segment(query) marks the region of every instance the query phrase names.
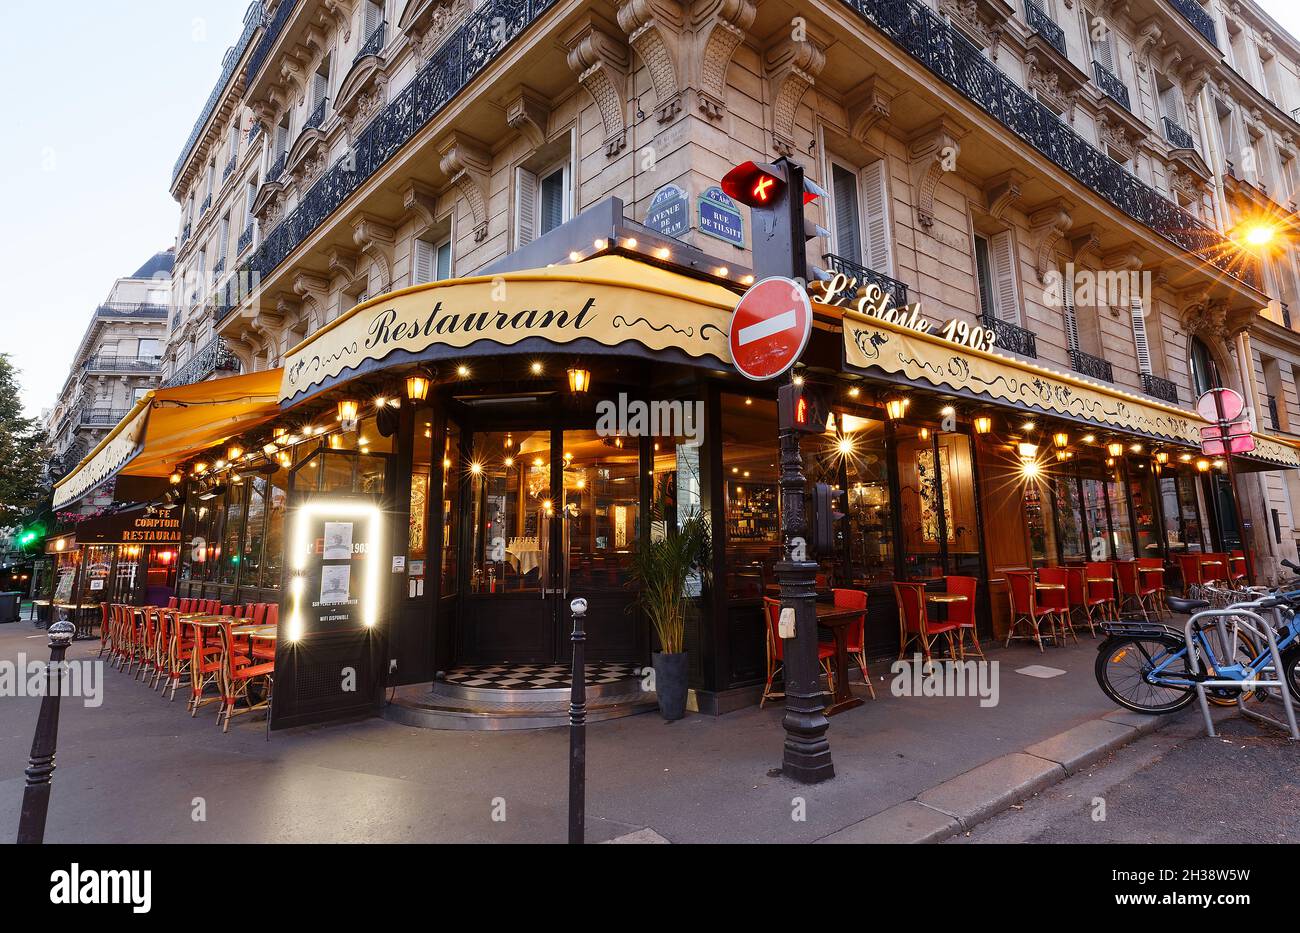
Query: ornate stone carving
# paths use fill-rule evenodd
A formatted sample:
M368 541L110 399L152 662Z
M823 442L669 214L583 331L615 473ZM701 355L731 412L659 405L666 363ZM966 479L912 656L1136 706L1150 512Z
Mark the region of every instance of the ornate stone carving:
M340 246L335 246L326 251L327 267L332 275L338 275L350 281L356 278L358 265L358 257L355 252ZM324 300L320 306L324 309Z
M1035 251L1035 266L1040 282L1045 282L1048 272L1056 267L1055 253L1057 246L1072 226L1073 205L1064 199L1057 198L1043 204L1032 210L1029 215L1031 237L1036 240Z
M395 232L392 226L371 215L363 213L353 221L353 240L363 254L379 269L381 277L378 291L388 291L393 281L393 261L392 248L395 241Z
M697 99L698 108L710 119L719 120L724 112L727 89L726 75L735 50L744 39L746 32L755 19L756 7L753 0L700 0L695 4L692 23L703 43L696 46L696 54L693 60L699 65Z
M576 25L566 36L564 43L568 50L567 61L582 86L591 94L597 105L604 125L606 156L614 157L626 147L626 123L625 119L626 87L629 58L626 46L613 37L613 31L592 16Z
M947 118L941 117L913 134L909 141L909 156L918 222L927 230L934 225L934 193L942 176L955 169L960 150L960 138L966 133Z
M1227 341L1230 337L1227 319L1227 305L1222 299L1212 298L1202 291L1196 291L1180 313L1180 322L1184 331L1205 340L1216 340Z
M681 8L675 0L619 0L617 19L629 41L648 68L656 99L656 116L659 123L669 122L680 112L682 104L682 89L676 56L689 51L682 38L683 17Z
M460 23L472 7L469 0L410 0L398 23L398 28L408 36L414 45L421 60L427 60L446 38Z
M865 144L872 128L881 121L887 121L890 115L892 99L898 94L897 89L877 76L872 76L850 95L846 101L846 107L850 123L850 133L853 138Z
M505 101L505 114L507 125L521 134L535 150L545 144L550 111L549 103L539 94L527 86L521 85L515 93Z
M825 65L825 54L821 47L809 37L799 40L788 37L767 51L765 58L765 69L769 84L772 113L773 149L781 155L793 155L796 148L793 132L798 107L806 91L815 84L815 79Z
M984 188L984 194L988 212L993 218L1004 219L1008 210L1012 207L1018 205L1025 176L1015 169L1010 169L989 179Z
M1139 26L1138 35L1135 45L1134 54L1139 71L1145 74L1148 70L1149 60L1152 54L1160 47L1162 38L1162 31L1158 17L1151 17Z
M1035 91L1062 113L1066 122L1072 122L1078 98L1078 88L1072 88L1068 90L1062 87L1060 73L1040 66L1038 52L1031 50L1025 56L1028 85L1031 90Z
M988 49L990 59L996 61L1000 43L1004 31L1001 23L986 18L980 14L980 3L975 0L939 0L939 11L957 23L964 33L973 39L976 44Z
M453 133L438 145L440 156L440 168L448 178L448 184L454 186L469 206L474 222L474 242L481 242L486 238L488 221L487 210L488 187L491 170L491 160L486 147L473 138L461 133Z
M1097 115L1098 130L1101 141L1115 149L1126 159L1131 159L1135 155L1137 146L1127 127L1104 111Z

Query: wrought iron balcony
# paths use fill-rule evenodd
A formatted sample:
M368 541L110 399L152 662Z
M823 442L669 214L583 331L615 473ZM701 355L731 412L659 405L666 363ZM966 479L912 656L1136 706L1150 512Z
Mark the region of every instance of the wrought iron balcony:
M248 141L250 145L255 141L262 131L262 126L260 122L255 121L251 123L248 134Z
M287 160L288 151L280 152L280 154L272 164L266 175L266 181L271 182L278 181L284 171Z
M87 373L149 373L156 372L160 369L161 361L160 356L129 356L113 354L95 354L88 359L83 366L83 371Z
M1141 379L1144 391L1150 395L1176 405L1179 401L1178 386L1170 380L1147 373L1141 373Z
M1099 62L1094 60L1092 64L1096 83L1107 96L1119 103L1127 110L1131 110L1129 94L1128 89L1119 78Z
M200 219L211 206L213 198L211 193L208 193L200 204L199 213Z
M234 171L238 162L237 154L233 153L223 169L222 178L223 183L227 180Z
M1183 127L1165 115L1162 119L1166 139L1173 147L1181 149L1196 149L1194 140L1190 133Z
M1242 266L1223 246L1222 235L1145 183L1061 121L1058 116L1003 72L961 33L918 0L840 0L846 6L957 91L1006 126L1016 136L1122 212L1215 267L1255 286L1258 282L1256 270ZM485 4L480 10L494 16L493 4Z
M197 383L218 372L238 372L241 367L236 356L230 351L222 338L216 337L197 350L193 356L174 374L162 383L162 387L167 388Z
M183 247L187 243L191 235L192 229L192 224L187 223L182 230L179 243L179 247Z
M226 265L226 256L220 256L214 264L212 272L214 277L218 277L224 273Z
M172 178L173 186L179 177L187 158L194 148L202 131L225 92L227 84L242 58L252 38L262 21L262 8L260 2L256 2L250 8L246 16L244 28L239 38L227 53L223 69L174 166Z
M166 319L171 311L168 306L151 303L107 302L97 307L96 312L97 317L114 318Z
M1034 332L1008 321L1002 320L991 314L980 314L981 325L994 333L996 348L1030 358L1037 358L1036 337Z
M908 289L907 285L889 276L837 255L828 253L823 256L832 272L839 273L856 280L859 286L869 283L877 285L882 291L890 296L893 307L902 307L908 303Z
M1217 47L1217 35L1213 18L1194 0L1170 0L1172 6L1200 33L1213 45Z
M299 204L272 230L267 232L241 269L253 280L260 276L263 280L399 150L475 78L559 0L485 0L447 38L400 93L359 134L352 149L327 169L303 196ZM257 70L250 64L250 79ZM281 0L282 7L290 4L291 0ZM268 172L268 181L277 176Z
M1043 8L1032 0L1025 0L1026 21L1029 27L1040 35L1063 56L1068 56L1065 34L1061 26L1054 21Z
M387 22L383 21L368 35L354 58L354 62L367 55L377 55L384 48Z
M263 19L264 30L262 36L254 48L245 71L246 84L251 85L261 68L289 18L293 10L301 0L281 0L269 20Z
M325 118L328 102L328 98L323 97L315 107L305 122L304 129L312 129L319 128L323 123Z
M78 421L79 425L95 427L111 427L117 425L128 413L130 409L88 408L80 411Z
M1271 395L1265 395L1266 404L1268 409L1271 429L1275 431L1282 430L1281 420L1279 416L1278 404L1275 396Z
M254 225L250 222L241 233L238 239L237 246L237 255L242 255L252 244L254 232Z
M1099 357L1093 356L1079 350L1070 351L1072 367L1076 372L1094 379L1107 382L1114 382L1113 368L1111 363Z
M1280 302L1280 307L1282 318L1282 322L1285 327L1289 329L1293 329L1292 317L1289 309L1289 305L1285 302Z

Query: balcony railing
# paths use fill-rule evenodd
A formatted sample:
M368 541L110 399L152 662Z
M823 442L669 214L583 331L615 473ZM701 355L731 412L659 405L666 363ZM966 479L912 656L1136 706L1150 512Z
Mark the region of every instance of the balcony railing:
M1099 62L1094 60L1092 64L1096 83L1107 96L1119 103L1127 110L1131 110L1129 94L1128 89L1119 78Z
M223 183L227 180L234 171L238 162L237 154L233 153L223 169L222 178Z
M174 166L172 180L173 185L179 176L189 155L226 89L226 85L237 66L262 20L261 2L255 2L249 9L246 15L244 28L238 40L227 53L222 72L188 138Z
M254 232L254 226L250 222L241 233L238 239L237 246L237 255L242 255L252 244Z
M1178 386L1170 380L1147 373L1142 373L1141 378L1143 389L1147 394L1175 405L1179 402Z
M354 62L365 56L378 54L384 48L387 22L383 21L367 36L354 59Z
M324 121L328 103L328 98L323 97L315 107L305 122L304 129L315 129L320 127Z
M245 72L246 84L251 85L256 77L299 0L281 0L269 21L264 21L264 31L251 55Z
M150 303L107 302L97 307L96 315L100 317L159 319L165 320L169 315L170 311L169 306Z
M874 284L891 297L891 307L904 307L908 302L908 289L907 285L885 274L878 272L853 261L837 255L828 253L823 256L831 272L840 273L856 281L859 287L868 283Z
M212 271L214 278L218 277L224 273L226 265L226 256L221 256L214 264Z
M396 98L360 133L352 149L325 172L303 196L298 206L265 236L240 270L248 274L247 281L265 280L275 268L440 111L494 60L559 0L485 0L452 32Z
M1107 382L1114 382L1113 368L1111 363L1099 357L1093 356L1079 350L1070 351L1072 367L1076 372L1091 378Z
M213 198L211 193L208 193L200 204L199 213L200 219L211 206Z
M162 387L168 388L197 383L218 372L238 372L241 367L236 356L230 351L222 338L216 337L197 350L187 363L170 377L162 383Z
M1044 9L1032 0L1026 0L1025 5L1027 25L1040 35L1063 56L1068 56L1065 34L1061 26L1054 21Z
M1128 216L1224 272L1255 286L1258 277L1254 269L1242 267L1230 251L1222 250L1223 236L1137 177L1067 126L1045 105L1001 71L975 45L918 0L840 0L941 79L1006 126L1016 136ZM491 3L481 8L493 15Z
M1217 47L1217 35L1213 18L1194 0L1170 0L1172 6L1186 19L1192 24L1195 29L1213 45Z
M284 171L287 160L288 151L283 151L272 164L267 173L266 180L270 182L278 181Z
M1282 430L1281 420L1279 416L1278 404L1275 396L1271 395L1265 395L1266 404L1268 409L1271 429L1275 431Z
M108 427L118 424L128 413L130 409L90 408L81 410L78 423L85 426Z
M96 354L87 359L82 369L88 373L145 373L158 372L162 359L158 356L129 356L113 354Z
M1293 327L1292 319L1288 303L1284 302L1280 302L1280 307L1283 325L1288 329L1292 329Z
M1196 149L1194 140L1190 133L1178 123L1165 116L1162 120L1166 139L1173 147L1181 149Z
M192 230L192 224L188 223L184 226L181 234L179 244L180 247L184 247L190 237Z
M1036 337L1034 332L1008 321L1002 320L991 314L980 314L981 325L994 333L996 348L1031 358L1037 358Z

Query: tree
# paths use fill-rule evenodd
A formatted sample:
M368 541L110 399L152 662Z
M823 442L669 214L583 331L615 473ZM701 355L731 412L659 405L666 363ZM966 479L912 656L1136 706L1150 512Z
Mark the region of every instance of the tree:
M24 416L21 405L18 373L7 354L0 353L0 527L17 525L45 495L42 477L49 454L39 419Z

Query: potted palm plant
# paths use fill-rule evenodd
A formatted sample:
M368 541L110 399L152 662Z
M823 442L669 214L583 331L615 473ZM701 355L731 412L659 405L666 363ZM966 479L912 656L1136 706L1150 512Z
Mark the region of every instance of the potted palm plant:
M687 658L685 650L685 614L691 595L686 591L691 578L697 575L701 582L707 578L710 535L708 519L698 511L689 516L678 528L661 535L636 550L631 564L631 584L637 591L633 604L645 612L657 636L660 650L652 654L656 693L661 714L668 722L684 717L687 692Z

